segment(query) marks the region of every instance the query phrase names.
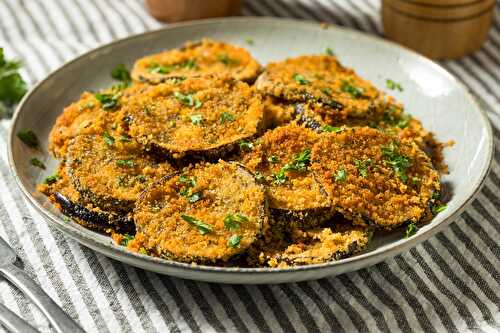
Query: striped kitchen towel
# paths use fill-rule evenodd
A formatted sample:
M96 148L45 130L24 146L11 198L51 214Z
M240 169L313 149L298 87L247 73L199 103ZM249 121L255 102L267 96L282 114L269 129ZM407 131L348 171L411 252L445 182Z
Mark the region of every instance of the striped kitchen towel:
M0 233L16 250L30 275L73 317L89 332L212 332L216 331L279 332L425 331L429 332L500 331L500 153L495 149L493 167L483 189L467 210L446 230L406 253L367 269L317 281L283 285L237 286L200 283L163 276L137 269L107 258L81 246L45 223L39 214L26 203L11 177L7 165L6 141L9 122L4 120L0 124ZM80 53L112 40L163 26L147 15L142 0L0 0L0 46L5 47L8 56L22 59L25 65L23 75L32 86L49 72ZM291 17L330 22L381 36L378 0L280 0L276 1L246 0L244 15ZM441 62L447 69L459 78L488 105L497 147L500 140L500 4L496 5L494 27L481 50L461 60ZM50 332L48 324L40 312L7 282L0 280L0 301L44 332Z

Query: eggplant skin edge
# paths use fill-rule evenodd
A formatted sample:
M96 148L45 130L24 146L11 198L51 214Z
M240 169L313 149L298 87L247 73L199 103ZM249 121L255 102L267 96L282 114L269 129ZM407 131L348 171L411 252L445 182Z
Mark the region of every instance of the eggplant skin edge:
M54 194L55 201L60 205L62 213L70 217L80 219L91 227L98 230L103 231L110 229L112 229L117 232L122 233L135 234L135 226L132 220L127 216L123 216L112 214L108 214L101 212L92 211L78 203L74 203L62 194L56 191Z

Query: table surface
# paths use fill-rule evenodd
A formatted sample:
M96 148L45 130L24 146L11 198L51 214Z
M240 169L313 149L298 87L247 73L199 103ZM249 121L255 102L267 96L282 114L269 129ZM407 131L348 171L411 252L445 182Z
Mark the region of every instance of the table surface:
M8 170L6 141L9 121L0 121L0 233L17 251L27 272L73 317L89 332L150 332L273 331L298 332L319 330L341 332L364 331L499 331L500 326L500 154L496 147L492 170L481 192L468 209L446 230L402 255L367 269L344 275L305 283L255 286L237 286L200 283L172 278L140 270L107 258L79 245L45 223L39 214L30 207L17 188ZM160 23L149 17L140 0L1 0L0 5L0 46L4 47L8 56L22 59L25 65L23 75L31 85L42 79L52 70L85 51L115 39L161 27ZM281 0L277 1L246 0L244 15L290 17L329 22L378 35L382 34L378 0ZM498 147L500 140L500 2L495 7L495 21L488 39L480 51L460 60L440 62L486 102L494 128L494 140ZM6 282L0 280L0 301L19 314L43 332L51 332L48 323L38 310Z

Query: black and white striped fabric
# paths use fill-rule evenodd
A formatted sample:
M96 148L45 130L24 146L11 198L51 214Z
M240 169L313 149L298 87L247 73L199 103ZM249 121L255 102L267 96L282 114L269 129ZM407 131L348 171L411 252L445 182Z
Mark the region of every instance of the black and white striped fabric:
M73 317L89 332L211 332L215 331L268 332L283 332L422 331L433 332L500 331L500 152L495 150L493 168L482 191L467 210L446 230L401 256L358 272L312 282L270 286L234 286L191 282L146 272L107 258L79 245L48 225L25 201L16 187L7 167L6 140L9 122L4 120L0 124L0 233L15 249L23 261L25 270ZM7 55L24 60L24 76L32 86L49 72L82 52L115 39L161 27L160 23L149 17L141 0L0 0L0 46L5 47ZM292 17L329 22L380 35L379 0L282 0L276 1L246 0L244 15ZM480 51L461 60L442 62L444 66L459 78L493 110L488 113L494 125L495 144L500 147L500 2L495 11L496 19L488 40ZM6 282L0 280L0 301L44 332L50 331L48 324L39 311Z

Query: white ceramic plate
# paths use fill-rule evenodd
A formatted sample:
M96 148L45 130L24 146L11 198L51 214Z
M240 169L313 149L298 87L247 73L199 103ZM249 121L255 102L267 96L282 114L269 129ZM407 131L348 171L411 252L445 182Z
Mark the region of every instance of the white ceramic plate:
M463 85L441 67L420 55L384 40L357 32L332 26L325 28L314 22L268 18L234 18L199 21L173 25L161 30L146 33L117 41L89 52L62 66L37 85L23 100L14 116L10 138L9 160L12 172L23 193L46 220L77 241L107 256L135 266L160 273L189 279L229 283L274 283L310 280L343 273L369 266L405 251L428 238L453 221L479 190L489 169L492 156L492 133L487 117ZM262 63L304 54L322 53L329 46L345 65L355 68L360 75L370 80L381 89L385 89L385 81L389 78L402 84L404 91L394 93L395 97L404 103L407 111L421 120L426 128L434 132L441 141L455 140L456 144L444 152L451 174L442 177L449 200L447 209L422 228L412 238L404 239L402 230L376 236L369 248L363 253L350 258L328 263L284 269L254 268L229 268L184 264L134 253L114 244L110 238L88 230L73 222L65 222L60 212L47 201L46 197L36 191L36 185L56 167L57 163L44 148L39 157L49 167L45 173L31 166L29 160L33 153L17 139L15 134L21 129L34 129L41 141L42 147L46 147L48 134L56 118L67 104L77 99L83 90L94 90L111 85L110 69L123 62L130 67L137 58L166 49L177 47L186 41L198 39L208 37L240 45L247 48ZM255 42L251 45L245 43L250 38Z

